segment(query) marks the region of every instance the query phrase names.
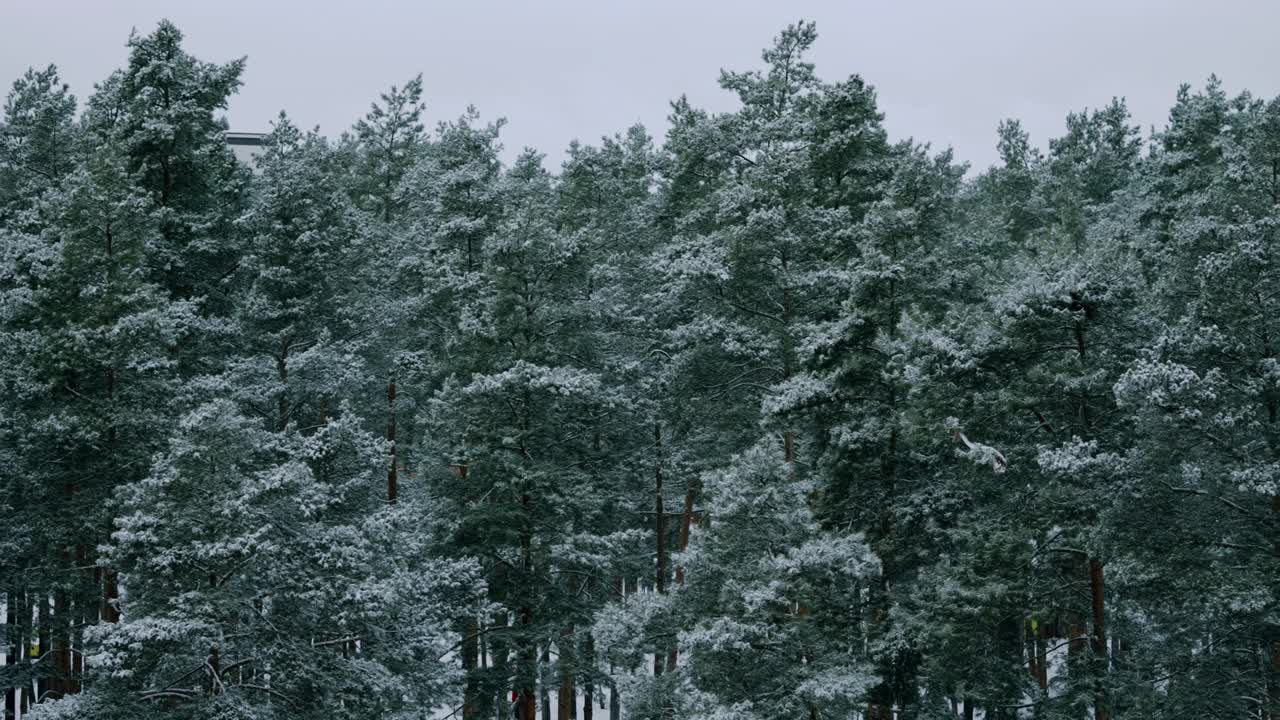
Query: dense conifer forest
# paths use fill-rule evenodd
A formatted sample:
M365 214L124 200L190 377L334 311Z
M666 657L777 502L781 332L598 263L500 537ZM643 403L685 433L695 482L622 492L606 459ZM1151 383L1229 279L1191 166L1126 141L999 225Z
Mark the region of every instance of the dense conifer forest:
M1226 94L1218 79L1176 89L1166 125L1143 134L1118 98L1067 116L1063 134L1042 144L1009 119L994 134L1002 162L974 173L947 150L887 134L873 87L860 77L823 81L805 57L818 36L808 22L781 31L755 67L721 73L737 109L713 114L676 98L664 138L634 126L594 144L572 144L559 168L532 149L504 162L501 119L473 111L428 129L421 75L389 89L339 138L308 131L282 112L251 165L232 156L223 115L246 65L195 59L169 22L128 39L126 62L80 103L49 66L14 81L0 120L0 545L4 718L594 720L1280 719L1280 101Z

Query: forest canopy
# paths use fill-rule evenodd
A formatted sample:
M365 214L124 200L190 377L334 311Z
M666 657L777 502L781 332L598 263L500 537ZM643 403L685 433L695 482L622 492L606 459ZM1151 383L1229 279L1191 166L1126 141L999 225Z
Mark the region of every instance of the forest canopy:
M390 88L339 138L303 129L282 111L252 163L235 159L224 115L246 61L206 62L184 50L182 33L168 21L128 40L127 61L79 104L52 65L15 80L0 118L0 577L5 718L457 718L461 720L609 720L1280 718L1280 232L1280 101L1225 93L1219 80L1178 88L1166 124L1144 137L1120 98L1067 116L1063 134L1038 146L1014 118L996 128L999 164L974 174L949 151L888 135L873 86L859 76L823 81L807 58L817 30L803 21L776 36L755 68L720 74L737 107L716 114L675 99L663 139L636 125L593 144L572 143L558 169L532 149L504 162L501 120L469 111L428 129L422 75Z

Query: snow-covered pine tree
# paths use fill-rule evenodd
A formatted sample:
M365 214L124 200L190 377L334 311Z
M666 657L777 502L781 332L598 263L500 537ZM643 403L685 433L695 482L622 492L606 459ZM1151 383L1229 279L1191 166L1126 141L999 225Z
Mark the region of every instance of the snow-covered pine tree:
M47 517L45 572L54 599L49 613L46 594L37 594L39 613L41 694L55 698L75 689L88 642L83 635L85 625L119 620L116 569L98 558L97 546L107 539L117 507L117 492L145 475L153 453L161 447L177 410L169 404L179 393L178 369L172 350L197 324L195 303L170 300L165 289L150 281L147 250L160 232L160 211L129 170L126 151L109 137L91 133L76 164L46 209L50 220L41 237L52 255L24 302L24 328L14 328L15 339L24 338L27 373L20 394L38 402L24 418L36 432L22 441L29 501L57 511ZM86 569L99 564L100 590Z
M495 568L495 599L504 606L496 631L503 633L500 662L509 670L519 717L533 720L543 651L564 626L562 591L568 588L555 548L571 534L578 503L576 488L590 479L591 428L615 397L587 362L591 340L581 325L587 294L585 258L579 241L557 230L555 186L537 154L526 150L501 180L503 211L492 236L485 241L482 287L474 289L485 301L484 315L458 328L489 347L469 374L450 377L432 400L427 428L441 454L462 466L448 493L466 543Z
M825 564L813 572L836 572L848 588L870 577L877 565L858 537L827 533L814 517L812 460L801 457L801 448L815 446L788 417L776 414L767 397L798 382L800 342L813 322L831 318L839 311L841 294L830 267L848 257L853 242L847 226L860 220L886 169L887 150L872 90L855 77L837 86L820 83L804 55L816 37L811 23L788 27L764 53L767 72L723 73L720 84L736 93L743 106L738 111L712 117L677 102L668 146L672 149L659 222L672 234L651 263L660 280L653 305L668 318L661 338L674 403L668 409L688 430L678 439L679 453L697 459L685 472L718 468L711 477L727 477L705 501L713 524L704 543L720 549L710 566L699 565L697 549L691 550L687 591L678 592L670 610L660 598L634 609L641 627L685 628L691 646L684 677L663 680L637 699L639 712L657 714L670 710L676 688L691 688L701 712L733 708L767 715L799 709L812 715L825 703L849 707L862 699L872 677L858 660L847 657L843 674L835 670L847 651L849 634L826 635L830 644L815 644L829 629L825 621L844 614L846 606L810 605L803 583L762 606L744 606L737 592L710 592L728 572L740 584L779 554L821 548ZM805 666L779 671L755 688L742 677L715 679L730 663L743 663L748 641L720 623L742 623L743 634L766 617L793 623ZM765 515L748 520L729 509L730 523L776 524L777 542L753 549L719 519L721 493L732 509L737 493L764 493L757 501L770 507ZM791 468L779 486L773 465ZM628 658L639 651L625 645L613 650ZM761 455L777 442L774 465ZM711 576L702 585L696 577L700 568Z
M471 484L469 457L461 447L466 429L447 418L434 418L428 400L451 378L465 378L487 366L487 357L497 339L484 331L490 317L491 287L486 281L486 244L499 225L502 209L499 160L501 120L481 126L477 110L472 108L454 121L441 123L418 163L406 174L403 191L407 202L403 245L397 268L398 287L403 293L405 323L396 328L406 356L404 379L424 401L422 422L430 429L415 460L416 473L426 493L446 499L422 529L433 541L433 551L445 557L473 557L483 563L490 599L496 603L502 591L504 571L492 562L491 548L475 530L484 522L475 518L484 508L468 505L485 494ZM501 634L507 622L504 610L484 602L463 609L456 623L461 645L457 654L464 676L461 698L453 698L459 715L465 719L493 717L498 707L508 707L505 639Z
M121 572L126 593L121 624L96 630L89 692L47 709L62 716L122 717L207 714L247 717L404 717L444 701L452 679L444 660L452 646L452 619L484 589L473 563L429 557L415 518L429 509L421 504L386 505L380 485L386 446L350 408L362 370L345 312L339 270L350 262L357 226L333 152L316 134L304 135L282 116L260 158L254 204L240 223L249 240L243 263L250 280L231 314L241 338L223 376L201 380L212 400L186 414L148 477L124 488L106 560Z
M1164 678L1150 693L1128 695L1135 712L1150 716L1161 713L1274 716L1280 703L1280 655L1277 589L1277 450L1280 428L1276 365L1277 278L1274 267L1280 206L1280 100L1263 101L1244 93L1230 99L1214 77L1201 92L1182 87L1166 128L1155 137L1143 215L1130 227L1150 286L1142 304L1154 327L1146 348L1114 386L1123 411L1134 422L1137 434L1122 504L1113 510L1116 533L1125 539L1130 570L1112 585L1140 603L1132 641L1133 673Z
M604 689L608 690L611 718L619 712L621 702L618 674L600 662L590 624L601 607L634 593L641 583L663 590L671 582L673 553L681 549L694 511L697 475L691 471L678 438L688 430L680 425L662 336L672 320L662 314L663 304L649 302L663 290L652 285L649 262L661 239L655 221L661 198L656 191L659 157L646 130L634 125L625 134L603 138L599 147L572 143L558 186L561 231L574 235L589 260L587 319L591 335L590 357L607 385L619 389L624 401L602 414L592 431L588 482L577 488L572 535L559 551L559 563L570 572L567 591L569 622L562 631L559 665L561 692L557 707L560 720L571 717L578 685L582 688L585 720L594 716L593 700L604 706ZM675 668L677 652L668 632L665 641L654 645L652 662L642 664L659 672ZM678 567L673 576L678 583L683 575Z
M398 501L405 434L398 431L405 411L404 390L399 380L409 356L395 332L405 321L404 293L396 283L398 262L406 255L404 226L407 195L403 186L407 174L420 160L428 140L422 122L422 78L418 74L402 87L392 86L354 126L354 137L348 137L353 164L349 187L357 207L362 211L363 281L368 294L363 304L364 321L375 330L368 347L369 370L382 381L371 383L367 401L369 409L380 405L386 418L385 431L389 445L385 497L391 505Z
M78 603L94 603L94 589L60 571L65 561L57 549L79 541L63 505L64 485L52 476L58 473L49 462L59 454L39 425L61 405L60 391L49 381L47 339L40 330L56 311L40 289L54 277L63 276L61 248L56 231L57 198L76 163L79 129L74 123L76 103L53 66L40 70L30 69L15 82L7 97L0 126L0 246L3 250L0 290L0 331L3 335L3 435L6 461L0 479L0 506L13 521L0 553L0 589L5 601L4 666L0 680L7 717L12 717L33 703L41 686L38 676L53 677L54 655L50 654L47 609L44 626L36 626L36 607L46 607L56 590L65 601L74 591ZM35 642L37 657L33 659L27 649ZM67 652L64 644L58 665Z
M128 64L101 84L90 101L89 124L101 132L116 135L128 158L128 169L138 174L137 182L159 209L159 235L147 250L153 281L165 288L175 300L202 299L202 313L211 318L221 317L229 306L231 281L239 259L238 235L230 227L243 207L249 171L237 162L225 142L226 121L214 114L226 108L229 98L240 88L244 58L219 65L196 59L183 48L181 30L164 19L151 34L130 36ZM190 354L209 362L217 352L192 345ZM183 370L195 373L195 366Z

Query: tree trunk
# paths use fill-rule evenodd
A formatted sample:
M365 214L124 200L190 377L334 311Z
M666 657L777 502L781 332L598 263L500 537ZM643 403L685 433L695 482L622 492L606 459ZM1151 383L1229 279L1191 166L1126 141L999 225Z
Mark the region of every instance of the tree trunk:
M462 720L472 720L476 715L477 685L478 635L479 631L477 620L473 617L468 617L463 621L461 631L462 667L464 675L464 695L462 709Z
M222 690L221 675L220 648L215 644L211 646L210 653L207 660L209 680L209 695L220 695Z
M43 590L36 595L38 626L36 630L36 635L38 642L37 667L42 669L37 672L36 693L36 702L42 701L51 690L52 676L46 671L41 670L49 665L51 654L51 616L47 591Z
M520 622L523 627L521 640L523 647L520 656L521 665L519 674L522 679L519 698L521 720L535 720L537 713L538 658L536 641L532 634L532 608L525 604L520 610ZM522 524L520 540L521 574L519 587L523 593L528 593L533 573L531 549L532 539L531 497L526 490L521 496ZM523 455L527 458L527 451L522 447Z
M20 643L19 651L24 659L23 661L27 668L28 678L30 673L32 656L30 649L37 638L37 629L32 626L33 616L36 610L33 604L40 595L34 595L28 591L24 591L21 599L20 612L21 616L19 620L21 626ZM18 695L17 702L19 713L24 714L34 701L31 681L27 680L23 685Z
M22 603L22 594L16 583L6 588L5 604L6 603L4 648L7 666L14 666L21 664L24 660L21 626L19 620ZM19 693L15 692L15 688L5 688L4 715L5 720L15 720L17 713L17 698Z
M103 596L102 619L109 623L118 623L120 619L118 577L114 569L107 568L103 569Z
M76 547L76 567L81 568L78 572L72 619L74 629L71 638L71 677L68 683L68 692L73 694L81 692L85 668L85 652L84 631L96 618L89 616L97 613L97 584L94 569L89 563L90 552L86 545L81 544Z
M1091 597L1092 601L1093 631L1092 639L1095 665L1098 669L1098 675L1095 679L1096 684L1095 697L1095 720L1108 720L1109 715L1106 706L1104 682L1108 667L1108 660L1105 630L1105 614L1103 566L1096 558L1090 557L1089 561Z
M1047 658L1044 626L1035 620L1028 620L1024 625L1025 645L1027 656L1027 665L1031 676L1042 690L1047 690Z
M695 479L691 477L688 481L681 518L678 540L678 551L683 554L688 548L697 492L697 484ZM672 641L667 660L667 672L674 672L678 664L678 643ZM684 585L685 571L683 565L677 565L675 569L675 582L678 587Z
M524 647L520 659L523 666L521 675L523 680L520 685L518 699L520 720L536 720L537 714L537 700L536 696L537 674L537 659L536 646L529 634L532 621L532 610L528 607L523 607L520 612L520 620L525 632Z
M557 699L557 720L573 720L576 716L576 690L574 681L573 641L574 625L571 623L561 630L560 639L558 644L559 656L560 680Z
M539 669L539 680L538 684L541 703L541 716L542 720L552 720L549 688L550 682L549 670L550 668L550 642L548 641L543 647Z
M1035 639L1037 662L1039 673L1037 680L1042 691L1048 691L1048 648L1049 642L1046 636L1046 627L1041 623L1037 628L1035 634Z
M500 630L494 634L489 645L491 649L491 666L493 671L490 676L494 678L496 687L489 688L492 692L489 696L489 701L494 703L491 715L501 720L512 720L512 705L514 698L511 692L514 686L509 683L509 658L508 643L502 630L509 626L510 619L506 610L497 611L490 622Z
M593 635L587 632L584 642L584 654L582 666L583 670L581 674L584 692L583 720L593 720L594 710L593 706L594 692L594 678L596 662Z
M52 659L56 675L51 681L50 698L62 697L67 694L71 676L71 647L70 643L71 629L70 607L66 590L60 587L54 592L53 637Z

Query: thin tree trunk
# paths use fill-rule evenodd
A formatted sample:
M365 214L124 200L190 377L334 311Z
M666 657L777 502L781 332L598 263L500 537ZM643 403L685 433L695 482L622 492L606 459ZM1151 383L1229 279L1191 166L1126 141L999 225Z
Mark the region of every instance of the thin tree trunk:
M120 619L118 576L113 568L102 568L103 589L101 618L108 623L118 623ZM115 453L118 437L116 426L113 421L108 428L109 465L114 471L115 461ZM115 385L115 368L107 368L105 377L106 394L109 405L114 405ZM110 257L110 232L108 232L108 254Z
M467 617L462 624L462 667L464 675L464 695L462 709L462 720L472 720L476 714L477 685L478 637L479 630L477 620L473 617Z
M574 625L571 623L561 631L560 640L558 644L559 656L560 680L557 699L557 720L572 720L576 715L576 689L574 683L573 641Z
M520 713L521 720L535 720L537 713L538 660L536 642L532 636L532 608L525 604L520 610L520 621L523 627L523 636L521 641L524 645L520 659L522 666L520 674L522 681L519 693ZM526 588L533 573L531 551L531 499L527 492L521 496L521 505L524 512L522 521L524 525L521 532L520 542L521 546L522 587Z
M1024 637L1024 645L1026 654L1028 670L1032 678L1036 680L1038 685L1040 672L1039 667L1039 656L1037 650L1036 634L1032 627L1032 622L1029 620L1023 623Z
M539 669L539 680L538 684L541 703L541 716L542 720L552 720L549 689L550 647L549 640L543 647Z
M1027 656L1027 663L1030 674L1042 691L1047 689L1047 658L1044 625L1029 619L1024 625L1025 645Z
M38 604L37 616L38 620L37 636L38 642L37 660L42 668L50 661L47 656L51 651L51 616L47 591L42 590L36 597ZM51 678L48 672L37 672L38 679L36 683L36 702L42 701L47 693L51 691Z
M513 687L508 681L509 654L507 641L503 636L502 629L509 627L510 619L506 610L499 610L490 621L494 626L499 628L499 632L493 636L490 644L492 656L491 665L493 669L492 677L496 678L496 694L489 697L495 702L493 714L500 720L509 720L512 716L512 704L515 699L511 693Z
M22 632L19 620L22 594L15 582L7 588L5 597L6 607L5 624L6 632L4 648L6 657L6 666L17 666L23 662ZM5 720L15 720L17 712L17 698L19 694L12 688L5 688L4 713Z
M117 624L120 620L118 575L112 568L104 568L103 573L103 600L102 617L105 622Z
M1048 687L1048 641L1044 624L1039 624L1036 630L1035 639L1037 659L1037 663L1039 671L1038 680L1041 690L1047 691Z
M51 683L50 698L62 697L67 694L71 676L71 628L70 607L66 589L58 588L54 594L54 611L53 650L52 659L56 674Z
M1104 686L1104 680L1107 672L1108 660L1105 630L1105 614L1103 565L1095 558L1090 557L1089 562L1093 623L1093 634L1092 639L1095 665L1098 669L1099 675L1095 680L1097 687L1095 691L1095 720L1108 720L1109 715L1107 710Z
M537 674L537 661L536 648L530 637L524 640L526 646L522 653L521 662L524 667L521 674L523 681L518 691L519 715L521 720L535 720L537 715L537 700L536 696ZM526 607L520 610L521 623L525 628L526 636L529 631L528 626L532 625L532 612L530 608Z
M210 653L208 658L209 690L209 695L217 695L221 694L222 686L220 676L221 672L220 651L219 645L215 644L211 646Z
M32 626L33 618L37 611L33 604L39 596L24 590L21 600L20 611L21 634L20 639L20 652L27 667L27 673L29 677L31 665L31 655L30 648L36 640L36 628ZM24 714L34 701L31 682L26 680L21 688L17 702L19 708L19 712ZM37 644L37 653L39 648Z
M683 554L688 548L697 492L697 484L695 479L691 477L688 481L681 518L678 540L678 551ZM678 644L673 641L667 659L667 672L674 672L678 664ZM683 565L677 565L675 569L675 582L677 586L683 586L685 577L685 570Z
M694 507L698 493L697 480L690 477L687 486L681 518L681 524L679 529L678 546L679 552L683 553L687 551L690 539L691 527L694 520ZM677 565L675 573L676 585L684 585L684 565Z
M71 649L72 676L67 689L71 693L79 693L82 689L82 680L84 676L86 656L85 651L84 631L96 618L90 618L90 612L97 613L97 592L96 575L89 563L90 552L86 545L80 543L76 550L76 565L80 568L89 568L80 570L76 592L74 596L73 630Z
M594 682L596 663L594 640L591 633L587 633L584 642L584 654L582 666L582 676L584 701L583 710L583 720L593 720L594 711L593 704L595 687Z

